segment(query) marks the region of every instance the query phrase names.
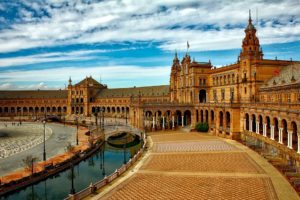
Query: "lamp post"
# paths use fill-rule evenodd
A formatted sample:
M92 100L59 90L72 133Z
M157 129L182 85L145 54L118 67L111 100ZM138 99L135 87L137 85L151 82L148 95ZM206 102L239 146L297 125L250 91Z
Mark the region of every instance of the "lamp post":
M99 113L100 119L99 117L100 125L100 130L103 131L104 129L104 109L102 108L100 108L100 115Z
M76 129L77 127L76 132L76 145L78 145L78 116L76 116Z
M105 126L104 122L105 124L104 117L105 117L104 114L104 109L102 108L103 109L102 112L103 110L102 115L102 129L104 132L104 124Z
M21 108L18 108L19 114L20 112L19 117L19 122L21 126Z
M125 114L126 124L127 126L127 107L125 107Z
M44 120L43 122L44 130L43 145L43 161L46 161L46 151L45 142L46 128L45 130L46 121Z
M125 141L125 142L123 146L123 152L124 160L124 164L126 164L126 151L127 137L127 133L124 139Z

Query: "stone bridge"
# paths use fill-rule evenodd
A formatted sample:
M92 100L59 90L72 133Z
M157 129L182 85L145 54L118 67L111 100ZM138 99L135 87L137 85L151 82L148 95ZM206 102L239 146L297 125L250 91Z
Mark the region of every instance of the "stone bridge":
M118 126L116 127L111 130L105 130L105 141L107 141L109 137L115 135L119 133L124 132L134 135L138 135L140 138L141 136L142 131L139 130L135 128L133 128L129 126Z

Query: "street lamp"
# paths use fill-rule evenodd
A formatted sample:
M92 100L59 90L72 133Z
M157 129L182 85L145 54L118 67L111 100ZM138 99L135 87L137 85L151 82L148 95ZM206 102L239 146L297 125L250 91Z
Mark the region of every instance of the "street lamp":
M100 120L99 118L100 124L100 129L101 131L104 130L104 109L102 108L100 108Z
M125 114L126 124L127 126L127 107L125 107Z
M105 121L104 117L105 119L104 110L103 108L102 117L102 130L104 130Z
M18 108L19 114L19 123L21 126L21 108L20 107Z
M127 138L127 132L124 139L125 141L125 142L123 146L123 152L124 160L124 164L126 164L126 152Z
M46 161L46 152L45 141L46 129L45 128L46 122L44 119L43 123L44 129L44 136L43 140L44 138L43 142L44 146L43 144L43 161Z
M76 135L76 143L78 146L78 116L76 116L76 128L77 126Z

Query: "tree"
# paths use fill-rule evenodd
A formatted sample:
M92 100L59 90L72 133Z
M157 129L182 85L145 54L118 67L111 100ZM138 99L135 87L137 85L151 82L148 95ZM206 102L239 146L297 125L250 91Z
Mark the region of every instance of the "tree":
M206 122L202 123L198 123L195 128L197 128L195 129L199 132L207 132L209 129L208 123Z
M74 146L69 142L67 146L66 147L66 151L68 152L72 152L74 150Z
M27 156L22 160L25 166L25 168L28 168L26 169L31 170L32 176L34 172L34 163L38 160L37 158L32 156L33 155L29 155Z

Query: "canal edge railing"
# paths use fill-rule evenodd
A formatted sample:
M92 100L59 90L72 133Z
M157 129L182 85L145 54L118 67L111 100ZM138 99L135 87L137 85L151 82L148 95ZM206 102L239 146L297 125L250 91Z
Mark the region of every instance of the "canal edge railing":
M82 190L77 193L73 194L68 194L70 195L63 200L78 200L86 197L94 193L98 190L104 187L119 177L137 161L142 155L144 151L147 144L146 135L147 134L143 134L143 139L142 137L143 142L143 146L142 147L127 163L122 165L123 166L118 169L116 169L116 171L103 179L93 184L92 182L87 188L86 188Z

